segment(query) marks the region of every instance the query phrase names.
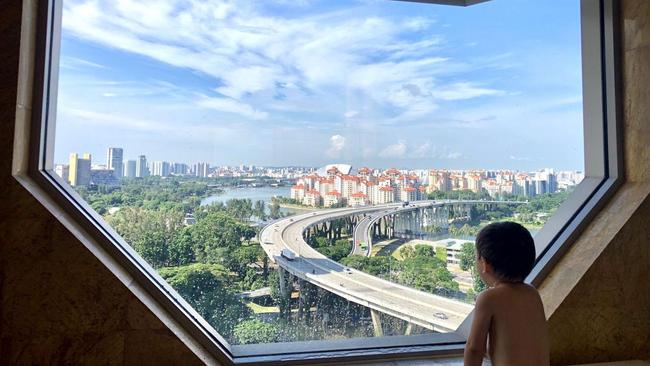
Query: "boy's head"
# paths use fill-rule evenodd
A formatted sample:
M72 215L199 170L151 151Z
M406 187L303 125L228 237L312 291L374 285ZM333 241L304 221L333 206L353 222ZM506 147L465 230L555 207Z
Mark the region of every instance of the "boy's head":
M491 266L493 274L497 279L508 281L523 281L533 268L535 260L535 247L533 238L526 228L519 224L512 222L498 222L487 225L479 232L476 239L476 248L477 256L485 261Z

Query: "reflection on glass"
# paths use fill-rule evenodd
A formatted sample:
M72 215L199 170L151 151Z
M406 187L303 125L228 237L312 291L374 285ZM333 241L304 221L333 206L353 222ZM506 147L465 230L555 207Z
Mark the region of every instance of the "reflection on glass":
M453 331L471 310L476 295L484 288L475 271L474 236L484 224L502 219L520 222L535 234L583 178L579 18L578 1L520 1L514 9L499 1L463 8L390 1L158 1L64 1L55 158L55 172L67 182L232 345L417 334Z

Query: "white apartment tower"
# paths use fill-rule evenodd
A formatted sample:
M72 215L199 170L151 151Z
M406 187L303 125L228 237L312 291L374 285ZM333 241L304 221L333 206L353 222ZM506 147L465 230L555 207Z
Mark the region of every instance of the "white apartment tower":
M123 149L121 148L109 147L107 155L107 169L113 170L113 174L117 179L121 179L124 173L123 160Z
M149 176L149 170L147 166L147 160L145 155L140 155L136 163L136 177L142 178L145 177Z

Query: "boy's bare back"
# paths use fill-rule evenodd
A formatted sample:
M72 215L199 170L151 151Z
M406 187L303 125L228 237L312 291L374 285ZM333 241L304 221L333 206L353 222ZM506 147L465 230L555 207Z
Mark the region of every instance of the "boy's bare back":
M481 324L488 327L489 340L488 353L493 365L497 366L516 365L545 366L549 365L549 358L547 332L547 327L542 303L538 293L533 287L522 283L502 283L484 292L477 304L476 312L486 312L490 317L489 324Z

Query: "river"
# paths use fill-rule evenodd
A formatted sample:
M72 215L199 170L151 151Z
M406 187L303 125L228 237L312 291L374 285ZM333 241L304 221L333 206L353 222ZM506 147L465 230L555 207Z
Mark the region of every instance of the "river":
M225 188L223 193L207 197L202 200L200 205L208 205L217 202L222 202L224 203L231 199L249 199L254 202L261 200L265 202L267 214L269 212L272 201L272 197L278 196L290 198L290 187L248 187L246 188ZM298 210L284 207L279 210L284 213L296 213L300 211Z

